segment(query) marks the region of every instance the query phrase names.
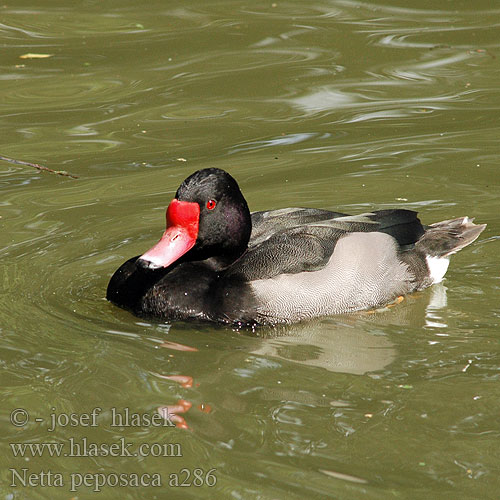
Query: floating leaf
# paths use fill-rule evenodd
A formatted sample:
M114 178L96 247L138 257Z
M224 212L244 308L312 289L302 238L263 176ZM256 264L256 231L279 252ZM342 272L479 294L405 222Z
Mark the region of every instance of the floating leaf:
M31 53L27 53L20 56L18 56L22 59L40 59L49 58L53 56L55 54L49 54Z

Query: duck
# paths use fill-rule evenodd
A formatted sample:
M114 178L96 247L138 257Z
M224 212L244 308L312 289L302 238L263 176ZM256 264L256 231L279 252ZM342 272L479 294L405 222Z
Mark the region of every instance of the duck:
M170 322L195 320L238 325L275 325L383 307L410 293L418 291L442 281L447 270L450 256L475 241L487 225L476 224L467 216L425 225L421 223L415 211L404 209L385 209L354 215L314 208L282 208L251 213L237 182L228 172L217 168L206 168L194 172L182 182L166 211L166 229L158 242L143 254L129 259L114 272L107 287L106 298L112 303L141 317Z

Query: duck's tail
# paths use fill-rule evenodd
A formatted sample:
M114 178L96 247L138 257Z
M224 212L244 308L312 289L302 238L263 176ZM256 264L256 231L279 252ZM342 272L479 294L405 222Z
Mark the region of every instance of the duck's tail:
M416 247L427 255L433 257L447 257L457 252L474 241L486 227L486 224L475 225L470 217L462 217L460 218L438 222L426 227L426 231L416 244Z
M439 222L427 226L424 235L419 239L415 245L415 249L423 253L426 257L427 264L432 282L437 283L443 279L448 267L450 255L454 254L477 239L480 234L485 228L487 224L474 224L472 219L468 217L463 217Z

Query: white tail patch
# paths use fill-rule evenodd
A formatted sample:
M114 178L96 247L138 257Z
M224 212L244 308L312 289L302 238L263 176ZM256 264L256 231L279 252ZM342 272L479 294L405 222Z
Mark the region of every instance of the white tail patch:
M449 257L444 257L426 256L427 268L428 266L430 276L432 280L433 284L441 282L448 269L449 261Z

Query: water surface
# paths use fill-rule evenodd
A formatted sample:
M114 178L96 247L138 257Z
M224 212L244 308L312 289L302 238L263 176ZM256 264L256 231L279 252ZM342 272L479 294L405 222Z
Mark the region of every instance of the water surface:
M77 7L61 1L17 2L2 6L0 154L74 173L79 179L39 172L31 167L0 163L0 265L0 340L2 453L1 494L3 498L90 498L104 477L100 498L369 498L496 498L499 485L499 379L498 170L500 124L499 9L490 2L420 2L411 6L400 0L304 2L293 1L255 4L238 2L85 2ZM181 181L196 168L222 167L236 177L253 211L299 205L356 213L377 208L403 207L419 211L424 224L469 214L488 226L479 241L453 258L445 282L384 311L323 319L273 330L239 331L211 325L146 323L104 301L109 276L124 260L149 248L163 232L164 210ZM182 414L188 428L147 425L113 426L113 411L155 416L158 408L179 403L191 409ZM69 456L71 442L82 444L84 439L93 444L128 443L133 454L142 446L169 456ZM62 456L14 456L10 443L62 443ZM51 415L90 415L95 408L101 408L95 427L81 421L51 430ZM133 487L133 475L161 477L162 486ZM38 487L13 482L13 470L31 473ZM26 409L30 421L18 427L10 422L14 408ZM128 486L112 485L116 474L126 474ZM70 488L85 473L89 474L87 485ZM51 57L21 59L28 52ZM53 484L58 473L65 484Z

